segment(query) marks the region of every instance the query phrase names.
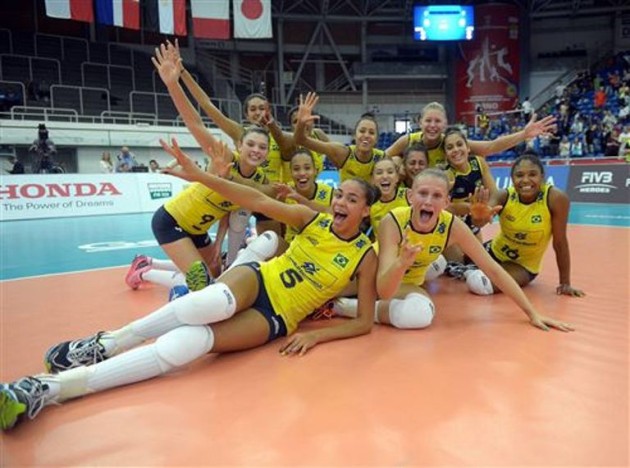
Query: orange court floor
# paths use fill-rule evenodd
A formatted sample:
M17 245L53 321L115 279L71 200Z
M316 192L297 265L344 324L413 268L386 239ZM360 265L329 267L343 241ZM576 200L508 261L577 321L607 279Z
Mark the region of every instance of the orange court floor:
M506 296L476 297L466 292L465 283L443 277L429 285L438 313L430 329L405 332L379 325L367 336L320 345L301 358L279 356L280 340L254 350L218 356L210 355L174 374L45 408L38 417L0 436L0 466L421 466L629 466L629 430L629 228L569 225L573 285L588 293L583 299L555 295L557 272L553 250L549 247L541 274L525 291L545 314L573 323L574 333L544 332L529 326L522 312ZM0 381L43 372L43 354L51 344L123 325L163 304L167 291L157 286L131 291L124 286L124 267L6 281L1 283ZM304 328L322 326L322 322L307 322Z

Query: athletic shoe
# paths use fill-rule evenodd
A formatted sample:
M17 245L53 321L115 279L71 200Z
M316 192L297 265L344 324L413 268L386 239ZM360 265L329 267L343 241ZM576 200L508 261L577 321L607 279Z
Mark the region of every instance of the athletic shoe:
M445 269L445 272L447 275L460 280L466 280L466 275L465 277L466 272L478 269L477 265L471 264L464 264L456 262L448 262L448 263Z
M142 282L142 274L150 270L152 266L152 259L145 255L136 255L133 260L129 269L126 275L125 281L130 288L135 290L138 289Z
M198 261L193 262L185 276L186 283L190 291L199 291L214 283L214 280L209 271L207 266L202 261L198 260Z
M185 285L179 285L172 287L169 292L169 302L174 301L174 300L187 294L190 292L188 287Z
M14 382L5 384L0 384L0 429L5 430L11 429L16 425L23 421L26 416L29 419L34 419L39 413L51 400L49 393L49 386L35 377L25 377Z
M334 301L332 300L327 302L323 305L318 308L312 313L310 315L311 320L322 320L334 318L336 314L333 309L334 307Z
M48 372L54 373L78 367L91 365L106 360L105 349L99 342L100 337L106 332L100 332L87 338L63 342L53 346L46 352L44 362Z

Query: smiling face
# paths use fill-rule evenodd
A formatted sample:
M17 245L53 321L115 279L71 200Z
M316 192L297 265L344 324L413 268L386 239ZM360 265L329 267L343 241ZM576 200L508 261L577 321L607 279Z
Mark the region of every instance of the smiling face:
M269 146L269 141L268 136L261 132L249 131L243 137L237 148L240 155L241 167L246 170L257 167L266 160Z
M436 145L439 141L440 137L446 128L447 124L447 119L445 113L439 109L431 108L424 111L419 123L423 134L423 142L430 148Z
M399 177L396 165L391 159L385 159L377 162L374 167L372 177L372 183L380 189L381 193L381 200L386 201L390 200L395 195L398 185Z
M378 136L378 129L375 121L367 119L363 119L358 122L355 132L355 138L357 149L364 151L371 151L375 146Z
M465 169L468 164L468 158L470 153L470 149L466 140L462 134L458 132L448 133L444 140L444 148L447 161L453 167L457 169Z
M427 154L423 151L409 151L405 157L404 156L403 164L405 172L408 178L412 180L421 172L428 167L428 163Z
M259 97L252 97L247 101L245 110L245 114L246 118L250 123L254 124L258 124L261 118L268 109L269 105L268 101Z
M343 237L348 237L357 233L363 219L369 215L368 195L366 186L355 180L346 180L334 192L331 208L333 215L333 228L337 234Z
M515 164L512 170L512 181L515 189L521 201L528 202L535 200L541 189L544 179L544 174L539 164L529 159L523 159Z
M447 207L449 203L448 186L448 181L445 175L440 171L440 175L430 169L417 176L410 191L410 195L409 199L413 209L414 218L412 222L415 229L421 232L427 232L433 229L437 222L440 212Z
M290 163L291 173L297 192L303 195L311 194L315 186L315 178L317 174L312 157L304 152L300 152L295 154L292 158Z

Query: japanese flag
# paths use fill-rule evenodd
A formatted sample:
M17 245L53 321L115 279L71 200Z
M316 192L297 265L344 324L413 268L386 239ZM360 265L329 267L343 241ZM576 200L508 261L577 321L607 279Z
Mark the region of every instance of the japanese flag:
M269 38L273 37L272 30L271 0L233 0L234 20L234 38L241 38L254 39L263 38Z

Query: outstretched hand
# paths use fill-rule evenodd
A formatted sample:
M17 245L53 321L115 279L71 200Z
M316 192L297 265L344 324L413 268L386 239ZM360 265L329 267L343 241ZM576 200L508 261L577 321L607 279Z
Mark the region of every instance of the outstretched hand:
M489 204L490 190L482 186L477 186L470 200L470 213L472 222L475 226L482 227L487 224L491 223L495 215L501 211L503 205L497 205L493 207Z
M574 288L570 285L566 284L560 284L556 289L556 294L561 295L565 295L575 297L584 297L585 293L581 290Z
M183 67L179 53L173 45L170 42L165 45L163 42L159 47L155 47L155 56L150 58L158 72L163 82L167 86L178 82Z
M167 165L162 171L163 173L170 174L188 181L199 181L204 173L197 165L179 146L176 139L172 138L172 144L170 145L164 140L160 138L160 143L165 151L173 157L177 161L177 165L173 166Z
M306 96L300 95L299 100L299 105L298 109L297 118L298 123L302 125L307 126L311 123L320 118L321 117L312 114L314 108L318 102L319 98L316 93L312 92L308 92Z
M534 326L548 332L552 328L556 329L560 331L567 332L574 331L574 328L568 323L564 322L540 315L538 315L535 317L530 319L530 323Z
M307 351L315 346L318 342L316 331L309 332L299 332L290 336L285 343L279 350L280 354L284 356L289 356L294 355L303 356Z
M225 143L214 138L211 142L211 146L205 150L206 154L209 156L211 162L209 166L209 171L210 173L222 178L228 178L231 167L234 165L232 152Z
M540 120L537 120L537 114L533 113L528 123L524 128L524 136L526 140L534 138L540 135L550 135L556 132L557 128L556 121L556 117L552 115L547 116Z

